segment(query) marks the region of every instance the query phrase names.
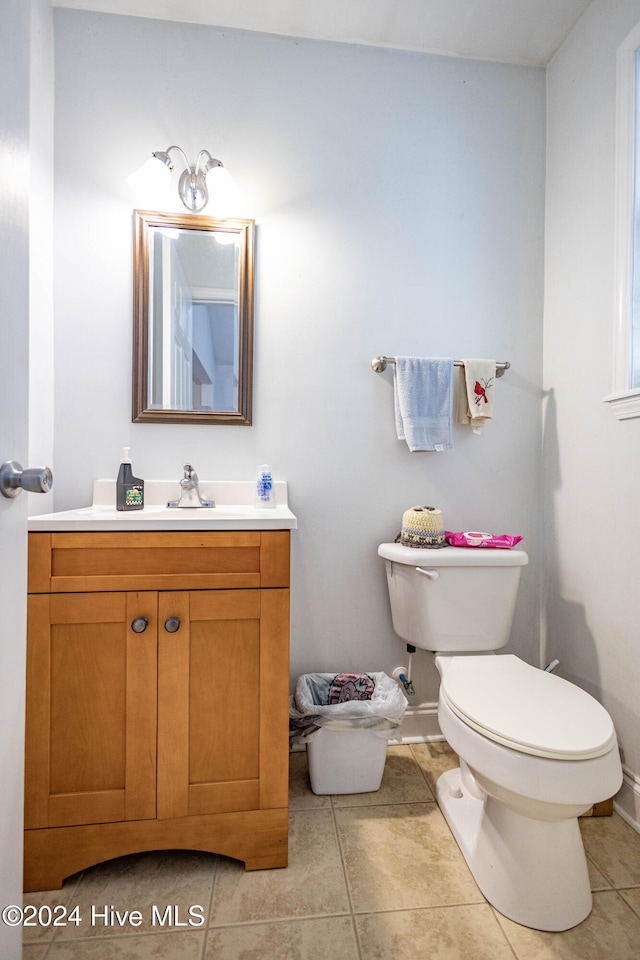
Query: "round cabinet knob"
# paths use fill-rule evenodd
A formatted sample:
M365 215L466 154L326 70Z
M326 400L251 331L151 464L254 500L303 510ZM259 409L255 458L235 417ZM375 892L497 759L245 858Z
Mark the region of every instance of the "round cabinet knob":
M143 633L146 629L148 625L148 619L144 617L138 617L132 621L131 627L134 632L139 633Z
M178 631L180 627L180 619L177 617L170 617L165 623L165 630L170 633L174 633Z

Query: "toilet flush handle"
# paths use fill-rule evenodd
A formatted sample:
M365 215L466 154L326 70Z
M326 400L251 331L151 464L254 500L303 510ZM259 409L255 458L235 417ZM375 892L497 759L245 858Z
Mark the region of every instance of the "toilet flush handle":
M435 580L439 578L439 572L436 570L430 570L419 567L415 567L417 572L426 576L430 579Z

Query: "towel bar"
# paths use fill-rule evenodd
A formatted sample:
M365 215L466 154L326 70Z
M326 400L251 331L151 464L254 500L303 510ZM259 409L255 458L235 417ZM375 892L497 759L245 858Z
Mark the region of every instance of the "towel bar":
M395 358L383 356L377 356L372 360L371 365L372 369L376 372L383 372L386 368L387 364L395 364ZM510 367L510 363L507 361L496 361L496 377L501 377ZM454 366L462 366L462 361L454 360Z

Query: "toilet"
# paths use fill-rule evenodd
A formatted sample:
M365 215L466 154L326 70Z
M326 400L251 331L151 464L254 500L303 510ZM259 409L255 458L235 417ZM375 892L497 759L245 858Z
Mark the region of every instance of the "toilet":
M529 559L523 550L449 547L438 550L413 548L397 543L380 544L378 554L384 558L394 631L407 643L432 652L441 679L437 714L442 735L459 757L460 766L443 774L437 782L437 801L475 879L487 900L502 914L520 924L540 930L559 931L575 926L590 915L592 900L586 860L577 818L598 802L613 796L622 784L622 771L614 726L608 713L592 696L562 678L529 665L514 655L497 653L509 640L521 570Z

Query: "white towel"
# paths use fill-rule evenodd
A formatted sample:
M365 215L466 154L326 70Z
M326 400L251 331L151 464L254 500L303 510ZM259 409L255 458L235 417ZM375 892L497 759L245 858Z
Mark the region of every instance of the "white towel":
M478 431L493 414L493 395L496 376L496 360L468 358L462 360L462 366L458 380L458 423L469 424Z
M396 357L394 371L394 403L397 435L399 439L405 439L411 452L452 448L453 359L442 358Z

